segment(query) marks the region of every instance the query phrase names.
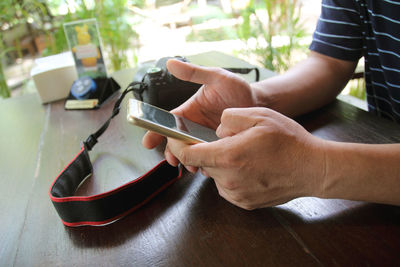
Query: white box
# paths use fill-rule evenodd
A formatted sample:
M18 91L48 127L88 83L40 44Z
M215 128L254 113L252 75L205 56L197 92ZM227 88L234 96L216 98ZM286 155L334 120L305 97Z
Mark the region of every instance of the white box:
M31 77L32 77L40 97L42 103L46 103L67 98L72 84L78 77L71 51L47 57L40 58L35 60L35 65L31 71Z

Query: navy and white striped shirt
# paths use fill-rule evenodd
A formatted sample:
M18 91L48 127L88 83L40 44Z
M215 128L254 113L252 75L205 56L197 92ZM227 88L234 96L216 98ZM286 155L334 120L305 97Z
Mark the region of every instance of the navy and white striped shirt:
M366 91L369 111L391 119L400 123L400 0L322 0L322 11L309 49L335 58L352 61L358 61L363 55L365 60L365 71Z

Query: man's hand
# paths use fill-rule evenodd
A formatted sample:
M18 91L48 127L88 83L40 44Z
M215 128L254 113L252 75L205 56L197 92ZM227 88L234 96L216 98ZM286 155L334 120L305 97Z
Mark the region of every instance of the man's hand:
M224 109L232 107L247 107L254 106L256 101L249 84L239 76L220 68L214 68L202 67L172 59L167 62L167 67L170 73L179 79L196 83L203 84L196 94L192 96L189 100L179 107L172 111L175 114L182 116L212 129L216 129L219 124L222 113ZM153 132L148 132L143 139L143 145L150 149L155 147L162 142L163 137Z
M324 183L325 168L324 141L313 136L297 123L281 114L266 108L236 108L224 110L220 125L217 130L217 135L223 139L213 142L187 145L179 141L169 138L167 148L183 165L199 167L204 174L214 178L220 195L233 204L246 209L252 209L280 204L301 196L318 195ZM176 165L176 161L166 158L171 164Z
M327 141L314 137L294 121L284 116L296 116L312 110L332 101L347 82L354 70L356 62L334 59L311 51L309 57L285 74L252 84L252 88L238 76L217 68L206 68L171 60L167 65L171 73L180 79L205 84L194 96L173 112L214 129L218 126L217 133L222 139L214 142L197 144L189 146L170 138L164 155L170 164L176 165L181 161L189 171L195 172L199 166L203 174L214 178L220 194L230 202L247 209L276 205L301 196L313 196L327 198L339 198L400 205L400 168L398 162L400 155L400 144L377 145L346 143ZM144 146L151 149L163 141L162 136L149 132L143 139ZM244 108L252 106L263 106L271 108ZM234 107L239 109L226 109Z

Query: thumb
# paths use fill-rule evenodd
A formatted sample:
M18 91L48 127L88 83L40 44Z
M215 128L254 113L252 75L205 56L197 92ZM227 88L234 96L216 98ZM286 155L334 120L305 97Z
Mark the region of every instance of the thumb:
M183 62L175 59L171 59L167 61L167 68L169 72L177 78L182 80L191 82L199 84L213 84L217 83L220 79L221 74L220 72L220 68L210 67L204 67L192 64L187 62Z

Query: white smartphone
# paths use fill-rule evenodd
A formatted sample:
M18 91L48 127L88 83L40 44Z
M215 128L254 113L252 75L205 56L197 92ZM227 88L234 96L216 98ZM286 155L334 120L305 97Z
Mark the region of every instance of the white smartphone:
M127 119L130 123L160 134L164 136L174 138L190 144L205 142L211 142L219 139L214 130L201 125L180 116L175 115L167 111L154 106L135 99L129 99Z

